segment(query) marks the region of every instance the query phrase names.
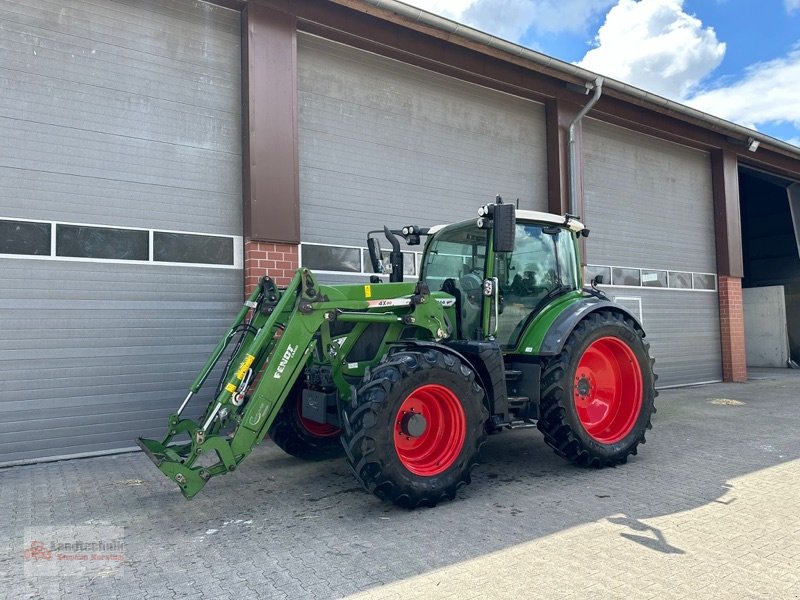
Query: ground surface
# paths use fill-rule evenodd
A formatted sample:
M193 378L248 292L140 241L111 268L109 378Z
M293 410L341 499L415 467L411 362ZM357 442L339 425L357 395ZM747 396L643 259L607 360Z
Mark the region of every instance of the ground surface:
M578 469L565 463L547 448L536 430L513 431L490 437L472 484L461 490L457 501L411 512L382 503L358 487L343 462L304 463L285 455L269 442L257 450L236 473L214 479L194 501L186 502L175 487L140 453L0 469L0 597L15 598L335 598L353 595L365 598L741 598L800 599L800 371L758 372L748 384L723 384L663 391L647 444L623 467L599 471ZM25 576L23 554L26 527L83 524L124 526L124 560L121 572L78 577Z

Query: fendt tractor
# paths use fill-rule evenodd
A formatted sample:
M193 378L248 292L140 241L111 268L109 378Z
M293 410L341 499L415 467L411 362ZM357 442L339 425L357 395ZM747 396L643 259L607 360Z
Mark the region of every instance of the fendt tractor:
M434 505L443 498L453 499L460 486L468 484L487 434L510 428L537 426L555 452L578 466L601 467L623 464L644 440L654 412L655 378L643 327L626 308L609 300L592 280L590 287L583 288L579 238L589 233L578 218L521 210L499 198L478 210L478 219L427 228L413 226L369 232L366 243L374 272L389 276L389 283L374 275L368 284L321 285L309 270L300 267L286 288L278 288L269 276L262 278L196 378L178 411L169 417L165 440L138 439L139 445L164 474L177 483L186 499L195 496L212 476L233 472L267 434L284 451L302 459L316 460L343 455L358 481L380 498L404 506ZM181 417L194 394L198 393L219 361L222 377L200 421ZM404 282L401 237L409 247L425 242L418 281ZM384 234L392 248L385 258L376 234Z

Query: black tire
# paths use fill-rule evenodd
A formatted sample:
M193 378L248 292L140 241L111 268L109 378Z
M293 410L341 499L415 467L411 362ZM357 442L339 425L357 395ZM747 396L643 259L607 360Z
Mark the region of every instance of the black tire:
M471 471L475 467L486 436L484 426L489 414L483 403L484 393L478 384L473 370L452 354L434 349L421 351L405 350L388 355L372 371L367 373L354 401L343 407L342 416L343 430L341 440L345 448L348 463L359 482L378 497L404 507L433 506L443 499L454 499L458 489L471 481ZM416 411L423 415L413 433L405 418L413 416Z
M302 407L302 385L296 385L283 405L269 430L269 436L278 446L288 454L301 459L315 461L339 457L344 454L342 446L339 440L340 429L303 420L301 415Z
M546 441L557 454L580 466L603 467L626 463L628 456L637 454L637 445L645 443L645 430L652 428L651 417L656 411L654 406L656 377L653 372L654 361L649 355L649 346L642 331L633 320L617 312L603 311L590 314L571 333L561 353L543 365L542 382L541 415L538 426ZM597 392L604 385L597 382L605 382L605 391ZM603 416L594 422L597 414Z

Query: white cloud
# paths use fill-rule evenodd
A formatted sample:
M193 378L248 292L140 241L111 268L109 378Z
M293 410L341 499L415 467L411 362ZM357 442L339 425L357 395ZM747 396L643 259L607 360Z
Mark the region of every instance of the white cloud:
M669 98L680 99L686 97L699 82L719 65L724 57L726 46L718 40L712 27L704 27L699 19L683 11L683 0L619 0L616 6L610 10L596 37L597 46L588 52L578 64L583 67Z
M700 93L685 102L689 105L706 112L751 128L768 123L791 123L796 129L800 128L800 48L799 46L785 56L777 59L752 65L746 70L743 78L735 83Z
M418 7L472 26L496 36L516 42L520 42L528 31L543 33L580 32L585 30L590 20L614 4L617 0L425 0L404 0L408 3Z
M792 12L800 10L800 0L784 0L784 2L787 12L792 13Z

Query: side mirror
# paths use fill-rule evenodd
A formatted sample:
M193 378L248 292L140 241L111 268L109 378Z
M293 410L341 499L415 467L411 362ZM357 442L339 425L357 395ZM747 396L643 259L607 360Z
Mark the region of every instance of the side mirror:
M495 204L493 208L493 250L497 253L508 253L513 252L515 244L516 223L515 206L512 204Z
M369 237L367 241L369 255L372 268L374 273L384 273L385 271L383 260L383 256L379 241L375 238Z

